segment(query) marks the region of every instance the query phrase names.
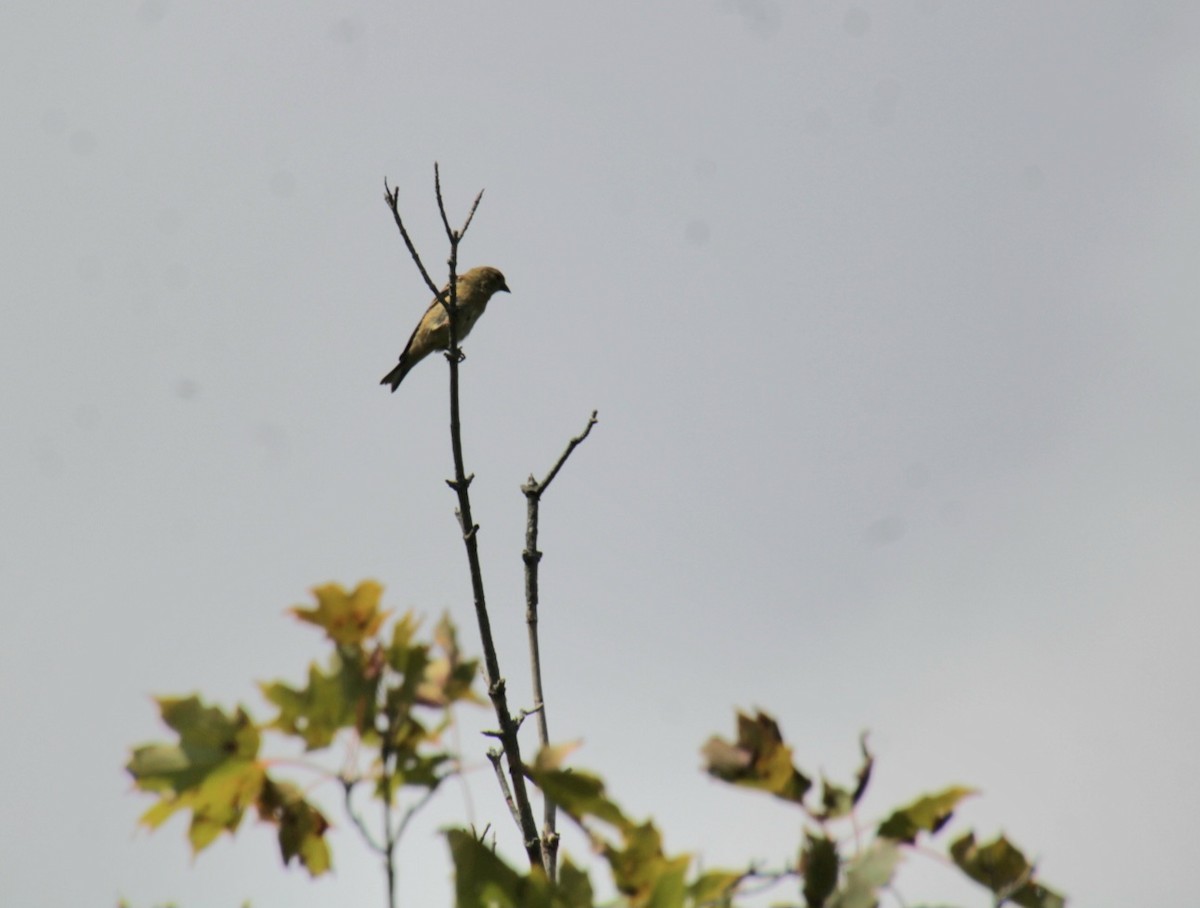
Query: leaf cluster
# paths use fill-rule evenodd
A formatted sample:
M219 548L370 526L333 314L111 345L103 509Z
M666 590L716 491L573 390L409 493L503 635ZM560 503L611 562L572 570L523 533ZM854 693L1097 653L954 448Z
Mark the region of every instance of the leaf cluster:
M707 773L732 785L764 791L798 808L807 821L794 863L778 870L709 870L690 877L691 854L669 854L654 822L632 820L608 794L600 777L561 766L568 748L545 749L528 773L539 789L585 831L594 849L606 861L623 906L630 908L732 908L740 899L759 889L793 880L800 901L779 903L807 908L874 908L892 884L899 863L921 840L934 837L947 825L959 804L975 791L955 785L895 809L878 824L870 840L863 844L854 814L870 782L874 758L862 740L862 760L851 785L842 786L822 778L819 785L797 766L774 718L760 711L752 715L738 714L736 739L711 738L703 748ZM536 870L523 876L503 863L486 844L462 831L448 833L456 871L457 908L593 908L592 887L585 873L566 860L558 885L552 885ZM1036 868L1003 836L981 846L970 831L951 842L948 856L968 877L990 890L995 906L1011 903L1026 908L1064 908L1065 898L1036 881ZM838 822L854 824L851 836L836 835Z
M314 588L315 607L295 606L290 612L299 620L321 629L332 651L323 667L313 663L302 687L275 680L259 687L276 712L272 718L257 723L242 705L230 711L204 703L198 696L156 698L163 722L175 733L174 741L136 746L126 767L137 788L158 798L140 819L145 826L155 829L179 811L191 814L188 835L194 854L206 849L223 831L233 835L248 811L275 827L284 864L296 859L314 877L331 869L331 857L326 835L331 823L302 787L280 771L293 766L315 772L320 780L338 780L349 809L352 790L366 782L376 798L390 807L404 788L435 790L453 769L453 757L440 745L440 736L451 720L450 707L459 700L479 702L471 687L478 663L461 658L453 625L443 617L427 643L417 639L418 622L411 612L400 617L384 632L390 613L380 607L382 586L367 580L351 591L332 583ZM349 764L336 773L312 762L265 758L262 749L265 734L301 744L306 753L327 750L342 735L349 735L359 756L368 755L365 769ZM396 829L389 827L382 837L393 847ZM361 819L351 812L352 819L367 834Z

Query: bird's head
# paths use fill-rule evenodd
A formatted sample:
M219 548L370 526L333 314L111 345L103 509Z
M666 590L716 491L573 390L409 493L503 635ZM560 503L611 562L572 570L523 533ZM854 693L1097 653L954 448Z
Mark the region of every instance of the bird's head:
M481 266L468 270L460 279L470 287L477 289L487 297L497 292L511 292L502 273L496 268L489 266Z

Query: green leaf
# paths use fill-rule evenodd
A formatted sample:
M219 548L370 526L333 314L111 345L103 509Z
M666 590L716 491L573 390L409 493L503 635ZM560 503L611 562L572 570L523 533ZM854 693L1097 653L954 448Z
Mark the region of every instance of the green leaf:
M634 905L643 905L647 908L683 908L687 889L685 879L687 869L690 863L690 857L682 856L667 861L658 867L648 896L644 902L637 899L633 900Z
M407 675L411 673L409 658L412 650L419 650L422 657L421 665L425 665L428 646L415 642L420 623L416 616L410 611L401 616L393 625L391 639L386 651L389 666L396 672Z
M197 696L183 698L156 698L163 721L179 735L179 745L153 744L136 748L126 768L140 789L150 791L182 791L196 786L216 768L231 760L249 760L257 756L260 741L258 730L242 708L230 715L216 707L205 707Z
M265 774L261 764L236 759L213 771L194 792L189 793L180 800L194 812L189 831L189 838L194 853L198 853L210 844L222 831L235 832L246 810L256 802L263 785Z
M653 906L659 908L681 905L685 892L684 877L691 860L689 855L669 857L664 854L661 835L652 822L648 821L624 829L622 848L607 844L602 851L610 866L616 888L629 898L631 906Z
M392 672L400 676L398 683L390 683L386 695L387 710L389 716L407 715L420 700L420 693L430 662L428 647L422 644L407 644L397 647L395 637L386 652L387 663ZM408 616L396 623L397 632Z
M378 608L384 587L375 581L364 581L349 594L340 584L330 583L312 589L317 601L316 608L293 607L291 611L297 618L322 628L330 639L339 644L357 646L376 634L389 612Z
M430 789L437 788L445 779L447 775L443 770L444 766L453 760L445 751L427 754L418 752L415 748L405 745L394 749L388 765L389 772L386 778L381 778L376 787L376 795L382 799L388 796L389 791L394 794L398 786L407 786Z
M547 797L578 821L592 816L621 830L629 829L634 826L617 805L607 797L603 781L596 776L583 772L564 770L540 771L533 767L530 772L535 783Z
M812 784L811 780L793 765L791 749L784 744L780 730L774 719L760 711L752 718L740 712L737 717L738 733L736 744L715 736L711 737L702 750L706 763L706 771L715 777L733 784L767 791L779 798L791 802L801 804Z
M878 827L878 835L911 845L919 832L936 833L948 822L958 804L965 798L977 793L976 790L963 787L952 787L936 794L925 796L907 806L897 810Z
M727 908L732 905L736 889L743 877L743 873L730 871L715 870L702 873L688 888L691 903L716 908Z
M584 772L539 768L535 765L529 768L530 777L546 797L583 825L590 818L606 823L620 834L620 843L605 841L593 832L593 840L600 848L610 866L615 885L634 908L669 908L682 904L686 894L685 875L691 860L689 855L668 856L664 853L661 835L652 822L636 823L626 816L619 806L607 796L602 779ZM553 765L558 761L548 756L544 764Z
M538 772L549 772L561 769L570 755L577 751L583 745L579 739L569 742L553 745L548 745L541 747L535 757L533 765Z
M237 759L229 761L214 769L194 786L176 791L163 792L160 800L143 814L139 821L151 828L156 828L177 811L184 810L192 813L188 836L194 853L198 853L208 846L222 831L235 832L245 811L256 801L265 773L258 762Z
M562 908L592 908L594 901L594 893L586 872L572 863L569 858L564 857L559 867L557 891L555 904L561 904Z
M874 908L878 903L878 891L890 882L901 855L898 843L886 839L876 839L866 850L848 863L845 884L827 903L828 908Z
M456 908L552 908L550 885L542 874L522 876L503 862L492 850L463 830L449 830L446 834L455 868Z
M329 825L323 814L306 800L298 787L291 783L267 780L257 804L260 817L278 827L278 839L284 863L288 864L296 857L314 878L331 869L331 857L325 834Z
M222 831L234 833L246 809L254 803L263 784L264 770L256 760L259 744L259 732L242 708L231 715L216 707L207 707L196 697L182 698L160 698L158 702L163 721L179 734L179 745L151 744L135 749L126 768L140 789L158 794L160 799L143 814L141 822L151 828L157 827L177 811L191 811L189 838L194 853L204 850Z
M968 832L950 845L950 854L955 862L970 878L983 885L995 894L1024 908L1063 908L1066 898L1034 881L1035 868L1028 862L1023 853L1003 836L983 845L977 845L973 833Z
M376 693L380 679L378 673L370 672L360 652L345 651L332 657L330 671L324 672L315 664L310 665L307 687L294 688L280 681L260 684L261 693L280 710L270 726L303 739L308 751L328 746L342 728L355 728L362 734L373 727L376 708Z
M838 880L839 870L839 858L836 843L827 837L806 832L805 841L800 858L799 869L804 878L803 891L807 908L822 908L835 888Z

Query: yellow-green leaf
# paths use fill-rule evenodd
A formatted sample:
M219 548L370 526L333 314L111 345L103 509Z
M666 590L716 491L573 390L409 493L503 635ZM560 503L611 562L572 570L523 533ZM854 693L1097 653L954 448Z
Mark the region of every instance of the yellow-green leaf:
M150 744L135 749L126 767L139 788L146 791L181 793L197 787L216 770L229 763L250 761L256 758L260 742L258 729L241 707L231 715L216 707L205 706L197 696L183 698L161 698L157 699L164 722L179 735L179 744Z
M572 863L569 858L564 857L560 864L554 905L561 905L561 908L592 908L594 901L594 893L587 873Z
M690 858L685 855L666 862L659 869L649 893L644 903L645 908L682 908L685 902L686 890L685 877Z
M448 830L447 835L455 868L456 908L552 908L550 885L541 872L524 877L506 864L489 848L464 830Z
M325 835L330 825L322 813L305 799L300 789L291 782L278 782L268 779L262 788L257 806L260 817L278 827L278 840L285 865L296 857L314 878L326 872L331 868L331 857Z
M536 771L545 772L561 769L568 757L582 746L581 740L577 740L556 745L550 745L540 748L534 760L534 767Z
M602 780L595 776L584 772L563 770L540 771L535 768L529 771L534 781L550 800L579 820L592 816L621 830L629 829L634 825L614 802L608 798Z
M376 707L376 694L380 678L378 673L369 670L369 663L358 651L333 655L329 671L323 671L315 664L310 665L307 685L302 688L294 688L281 681L259 684L265 697L280 710L271 727L303 739L308 750L329 746L340 729L353 728L364 734L373 727Z
M911 804L897 810L878 827L878 834L884 837L906 843L914 842L919 832L936 833L948 822L958 804L965 798L977 793L974 789L962 787L951 787L939 793L922 797Z
M968 832L950 845L950 853L956 864L972 879L1022 908L1063 908L1066 898L1035 881L1035 869L1020 850L1002 835L989 843L977 846L973 833Z
M733 904L732 899L743 876L741 872L714 870L702 873L688 888L688 893L693 904L723 908Z
M151 828L156 827L178 810L189 810L192 815L187 836L194 852L198 853L212 843L221 832L235 832L245 812L257 800L264 778L264 768L256 761L235 758L223 762L214 767L195 783L185 788L160 790L160 801L143 814L140 821Z
M800 805L813 782L793 765L791 750L784 742L778 725L772 717L760 711L751 717L739 712L737 716L738 732L736 744L713 735L702 750L706 763L706 771L715 777L734 784L767 791L779 798Z
M328 637L339 644L358 645L376 634L389 613L379 608L383 587L378 582L368 580L361 583L351 592L347 592L340 584L330 583L315 587L312 591L317 601L316 608L294 607L290 610L297 618L322 628Z

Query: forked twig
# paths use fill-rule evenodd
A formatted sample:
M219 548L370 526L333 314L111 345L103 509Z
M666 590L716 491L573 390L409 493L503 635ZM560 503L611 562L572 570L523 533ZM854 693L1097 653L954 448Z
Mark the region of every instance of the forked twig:
M527 500L526 545L522 554L525 570L527 610L526 615L528 642L530 653L534 706L530 713L536 713L540 743L543 748L550 744L541 673L538 629L539 586L539 564L543 554L537 547L541 497L577 446L586 439L598 420L598 411L593 411L583 432L570 440L566 448L543 480L539 482L531 475L521 489ZM556 879L558 836L556 829L556 806L549 798L545 798L541 842L547 873L552 881Z

